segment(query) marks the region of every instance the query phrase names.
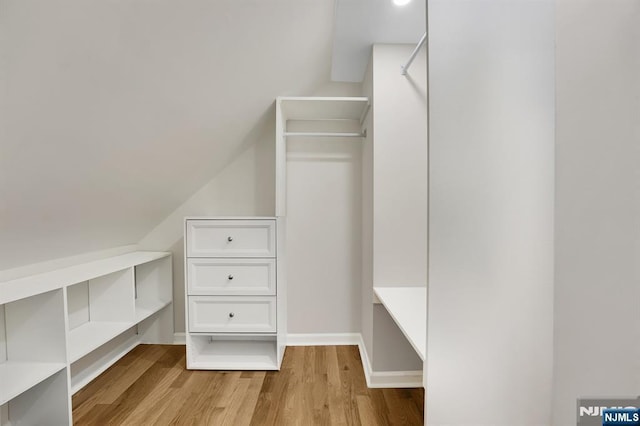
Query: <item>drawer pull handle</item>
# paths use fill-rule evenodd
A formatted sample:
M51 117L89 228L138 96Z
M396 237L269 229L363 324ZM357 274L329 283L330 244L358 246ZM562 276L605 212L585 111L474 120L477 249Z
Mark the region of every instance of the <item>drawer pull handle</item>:
M236 315L232 312L229 313L229 318L232 318Z
M228 274L228 280L233 280L234 278L234 276L230 274L229 276Z
M227 240L228 242L232 242L233 240L234 239L230 236L228 236Z

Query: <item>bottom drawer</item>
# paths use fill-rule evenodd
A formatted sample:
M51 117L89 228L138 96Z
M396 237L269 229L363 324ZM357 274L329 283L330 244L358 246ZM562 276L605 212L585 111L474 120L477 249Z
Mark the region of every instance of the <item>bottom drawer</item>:
M220 296L189 296L188 300L189 310L189 331L206 333L213 332L222 332L235 333L239 332L254 333L261 333L276 332L276 297Z

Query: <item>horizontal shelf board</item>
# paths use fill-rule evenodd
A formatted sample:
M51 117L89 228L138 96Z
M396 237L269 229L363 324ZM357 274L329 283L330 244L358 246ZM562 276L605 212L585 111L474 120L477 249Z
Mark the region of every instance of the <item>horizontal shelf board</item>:
M336 137L338 138L343 137L347 138L356 137L366 137L366 133L344 132L285 132L283 136L290 137L312 137L310 138L319 137Z
M199 359L191 363L188 368L198 370L217 370L232 371L241 370L239 371L248 370L278 370L277 362L273 361L266 362L254 360L249 360L245 363L236 361L232 362L218 361L214 359L210 360L201 360Z
M3 282L0 283L0 305L27 297L79 283L138 265L146 263L169 256L169 252L138 251L72 266L52 271Z
M196 338L208 337L212 337L216 340L225 340L229 338L229 337L238 338L238 340L247 340L248 337L255 337L262 338L266 341L273 341L275 340L266 338L274 338L278 336L278 333L270 332L261 333L259 332L230 332L226 333L216 332L193 332L189 331L189 335Z
M225 260L232 259L241 259L239 260L254 259L258 260L261 259L276 259L276 255L259 256L247 255L243 256L237 255L239 256L215 256L188 256L187 259L221 259Z
M91 353L92 359L86 361L81 359L78 363L72 363L70 367L71 385L71 394L73 395L105 371L125 355L136 347L140 342L138 334L133 334L129 336L120 335L110 343L109 347L98 348L99 353L95 356Z
M0 394L0 405L2 405L41 382L67 367L65 363L29 362L23 362L7 361L0 364L0 378L2 390Z
M171 301L166 301L142 302L136 301L135 314L136 312L136 323L140 322L163 309L171 303Z
M356 120L360 122L369 106L369 100L365 97L280 97L279 99L284 120L316 120L320 119L337 120Z
M212 352L201 353L194 356L190 364L190 368L203 369L228 370L244 370L249 369L253 370L270 369L277 369L277 361L275 347L272 349L263 349L263 353L251 353L235 352L231 350L218 353Z
M184 220L248 220L252 221L259 220L276 220L276 216L213 216L215 217L209 216L187 216Z
M69 354L70 362L74 362L81 358L112 339L128 329L136 325L132 322L91 322L91 321L74 329L69 332Z
M374 287L374 291L377 296L401 330L414 349L423 361L425 360L426 346L426 287Z

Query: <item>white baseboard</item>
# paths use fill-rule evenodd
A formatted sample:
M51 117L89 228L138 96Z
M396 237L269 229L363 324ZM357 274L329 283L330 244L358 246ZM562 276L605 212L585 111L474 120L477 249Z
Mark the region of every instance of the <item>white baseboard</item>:
M368 388L418 388L423 386L423 376L422 371L373 371L371 363L362 336L358 334L359 338L358 345L366 381Z
M414 371L381 372L372 372L369 380L368 387L373 388L418 388L422 387L423 376L421 371L418 370Z
M173 336L173 344L176 345L186 345L186 336L185 332L175 332Z
M371 364L362 335L360 335L358 345L361 360L366 381L368 387L373 387L371 384L372 368Z
M422 371L373 371L371 364L364 342L360 333L323 333L295 334L287 334L287 346L326 346L357 345L359 350L367 385L369 388L415 388L422 387L423 383ZM174 335L174 344L178 345L182 345L186 344L185 332L176 332Z
M327 346L354 345L358 345L361 340L360 333L313 333L309 334L287 334L287 346Z

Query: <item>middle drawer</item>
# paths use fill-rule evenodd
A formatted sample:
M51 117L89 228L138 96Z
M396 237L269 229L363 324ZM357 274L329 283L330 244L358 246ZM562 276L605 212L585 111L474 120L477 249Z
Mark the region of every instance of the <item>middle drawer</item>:
M229 259L207 258L187 259L187 267L188 295L276 295L276 264L275 259Z

